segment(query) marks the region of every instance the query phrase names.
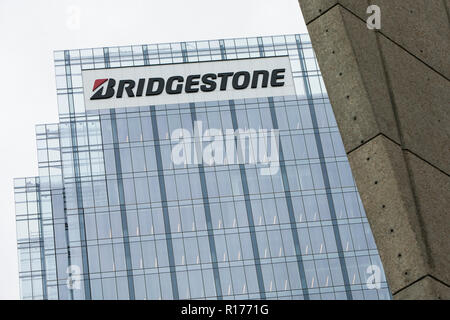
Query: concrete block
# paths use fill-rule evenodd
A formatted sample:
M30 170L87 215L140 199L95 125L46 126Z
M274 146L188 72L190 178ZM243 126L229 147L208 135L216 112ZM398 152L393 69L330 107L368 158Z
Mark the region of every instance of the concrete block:
M393 1L389 0L338 0L334 1L299 0L349 159L353 172L384 267L389 285L396 299L449 299L450 266L450 111L450 60L447 55L450 50L449 0L436 1L420 0ZM366 25L368 4L378 4L381 9L381 31L369 30Z
M447 286L437 281L431 277L428 276L406 288L399 292L393 295L393 298L397 300L450 300L450 287Z
M304 19L306 24L310 23L312 19L313 20L338 3L338 0L299 0L299 4L301 8Z
M386 63L386 71L396 107L404 149L405 147L450 175L450 82L385 38L380 36L380 47Z
M391 0L378 0L370 2L379 6L381 10L381 33L405 49L448 78L450 78L450 59L448 59L448 52L450 52L450 29L448 13L448 1L412 0L393 1ZM353 0L338 0L339 4L349 10L365 22L369 16L366 12L368 5L367 1Z
M343 7L350 11L354 14L358 16L361 20L366 21L369 15L366 13L369 6L369 5L374 4L379 4L377 3L370 3L374 1L366 0L359 1L357 0L339 0L339 4Z
M425 244L428 256L430 267L430 273L436 278L449 285L450 285L450 177L409 152L405 151L405 156L409 169L411 182L414 189L416 204L419 215L419 222L425 237Z
M395 292L405 287L429 273L428 257L416 208L408 174L404 159L403 152L399 146L385 137L380 135L349 154L349 159L358 189L383 263L390 289Z
M400 142L393 110L390 102L388 89L375 34L367 29L364 23L340 6L336 6L320 18L311 23L308 27L324 80L343 140L347 152L356 148L381 132L395 141Z

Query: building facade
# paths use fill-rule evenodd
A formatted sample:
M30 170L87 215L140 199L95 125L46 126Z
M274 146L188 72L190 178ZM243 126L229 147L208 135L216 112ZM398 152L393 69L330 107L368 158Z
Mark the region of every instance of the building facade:
M58 51L54 55L60 123L36 126L39 170L39 177L14 179L21 297L25 299L391 299L382 266L353 178L308 35L279 36ZM287 57L295 92L290 95L161 104L87 110L82 71L193 63L211 61L243 61L248 65L267 57ZM220 140L238 150L236 157L214 162L174 160L176 147L192 159L204 155L205 149L199 149L193 139L179 143L187 133L204 138L207 130L213 138L225 133ZM259 160L255 144L262 141L275 152L277 169L264 175L268 163ZM243 145L235 133L247 132ZM232 161L240 158L239 149L244 153L243 161ZM184 135L173 135L181 129Z

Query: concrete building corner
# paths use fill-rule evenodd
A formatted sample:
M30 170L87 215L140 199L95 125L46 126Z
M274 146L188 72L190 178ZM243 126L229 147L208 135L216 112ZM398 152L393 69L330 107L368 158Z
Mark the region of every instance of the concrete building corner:
M446 0L299 0L351 166L377 245L394 299L450 299L450 71L450 34L449 15L450 1ZM378 31L369 29L366 22L369 16L366 9L371 5L378 5L381 15L381 27Z

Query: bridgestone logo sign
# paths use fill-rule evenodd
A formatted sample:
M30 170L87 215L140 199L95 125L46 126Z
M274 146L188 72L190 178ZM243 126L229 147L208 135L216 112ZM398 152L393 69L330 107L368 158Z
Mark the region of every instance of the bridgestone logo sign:
M86 70L82 71L84 94L86 110L104 109L180 103L200 102L275 96L295 95L295 89L288 56L278 57L208 62L114 68L106 69Z

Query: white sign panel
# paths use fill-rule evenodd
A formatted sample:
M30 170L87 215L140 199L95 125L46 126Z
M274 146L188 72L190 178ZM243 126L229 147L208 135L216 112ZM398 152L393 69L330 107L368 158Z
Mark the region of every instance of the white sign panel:
M295 89L289 60L288 56L208 62L185 63L162 65L128 67L88 70L82 70L85 104L86 110L104 109L153 105L211 101L276 96L295 95Z

